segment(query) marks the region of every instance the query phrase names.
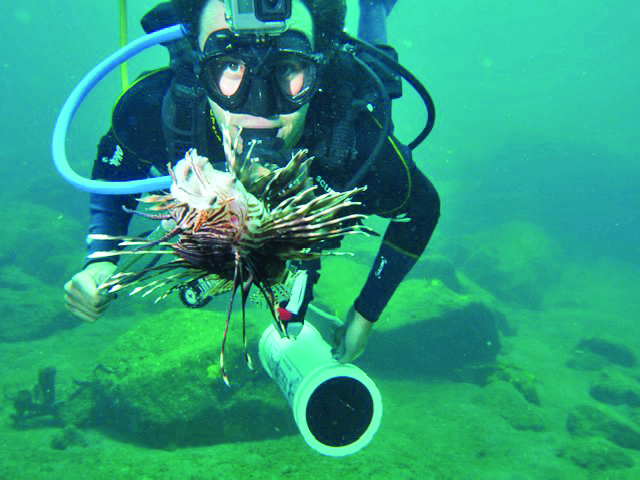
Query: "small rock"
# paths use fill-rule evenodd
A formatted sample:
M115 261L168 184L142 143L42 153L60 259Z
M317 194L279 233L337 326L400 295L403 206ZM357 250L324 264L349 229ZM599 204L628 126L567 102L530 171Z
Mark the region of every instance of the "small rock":
M581 350L577 349L572 352L570 357L566 363L567 367L577 370L586 371L595 371L600 370L609 365L610 363L606 358L588 350Z
M634 466L634 461L624 450L601 438L582 438L571 441L558 450L557 455L570 460L580 467L585 469L598 471L616 469L630 468Z
M86 447L88 443L83 432L73 425L70 424L65 427L54 435L50 444L51 448L58 450L64 450L71 446L79 446Z
M289 464L287 464L282 467L281 471L281 475L283 476L287 476L295 474L297 470L295 467Z
M635 354L626 346L606 339L595 337L581 341L576 347L576 351L588 351L606 358L609 362L626 367L634 367L637 363Z
M607 409L587 405L583 405L575 408L569 415L567 419L567 430L572 434L576 436L600 436L622 447L631 449L640 450L640 428L632 422L612 411Z
M540 412L538 407L527 402L521 393L512 384L502 381L494 381L483 388L483 392L474 399L475 403L486 405L508 422L514 429L521 430L542 431L546 429L545 421Z
M635 380L617 372L602 373L597 381L591 387L589 393L595 400L612 405L627 405L631 407L640 407L640 384Z
M526 401L537 406L541 406L541 401L536 386L537 383L535 375L528 371L520 368L507 362L499 361L493 374L491 379L504 381L509 383L517 389L522 395Z

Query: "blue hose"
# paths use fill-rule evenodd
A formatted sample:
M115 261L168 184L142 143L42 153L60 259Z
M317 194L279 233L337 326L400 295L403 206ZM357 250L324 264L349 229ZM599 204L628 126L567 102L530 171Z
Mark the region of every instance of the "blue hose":
M88 179L80 176L73 171L68 163L65 144L71 122L77 110L90 91L112 70L125 61L149 47L181 38L186 34L183 25L175 25L147 35L136 40L112 54L95 67L76 87L66 101L58 117L54 130L52 140L52 149L54 165L62 177L75 187L93 193L118 195L139 193L167 189L171 184L171 178L167 176L122 182L110 182Z

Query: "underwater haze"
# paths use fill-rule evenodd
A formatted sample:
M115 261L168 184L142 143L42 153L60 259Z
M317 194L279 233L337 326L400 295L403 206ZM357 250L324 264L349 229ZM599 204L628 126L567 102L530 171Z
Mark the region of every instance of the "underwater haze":
M612 256L638 263L640 251L636 240L639 236L640 194L634 184L639 168L637 139L640 98L634 92L640 67L639 55L632 46L640 40L640 32L633 27L640 17L640 8L632 2L577 2L525 1L457 2L399 3L390 22L391 41L399 50L401 59L427 84L438 108L437 125L419 159L426 170L443 183L438 183L443 197L443 222L458 230L473 229L514 218L534 222L546 228L567 250L598 256ZM410 132L401 115L397 121L401 132ZM408 125L417 124L413 116Z
M425 254L401 286L374 329L367 352L356 362L378 384L384 406L381 428L368 447L344 459L324 457L309 448L298 433L285 400L260 366L255 374L246 371L238 343L231 343L231 390L214 374L226 300L215 300L207 309L186 310L174 299L164 304L123 295L97 324L82 324L65 311L62 286L84 263L89 195L64 183L51 161L51 136L58 113L70 92L90 69L120 46L118 2L26 0L0 3L1 29L0 179L5 235L0 254L0 360L2 370L0 478L162 478L529 479L640 479L640 199L640 94L640 6L636 1L468 0L398 0L387 22L389 42L398 51L400 62L425 84L436 105L436 125L426 141L414 151L414 160L437 187L442 203L442 217ZM91 94L74 119L67 144L69 162L78 173L89 176L100 137L109 129L112 106L121 92L119 75L114 71ZM314 302L343 318L365 279L380 242L374 238L347 242L342 248L356 255L327 260ZM48 366L56 369L57 398L66 409L30 422L15 421L22 394L41 402L38 380ZM402 143L410 143L425 123L425 112L419 97L405 81L403 97L393 103L395 132ZM167 64L168 55L159 47L129 61L129 77ZM142 35L139 19L159 2L139 0L127 4L129 40ZM262 330L269 324L262 310L250 307L250 346L254 354ZM347 30L356 34L358 1L349 0ZM239 312L235 312L230 337L240 337ZM372 221L379 232L385 223Z

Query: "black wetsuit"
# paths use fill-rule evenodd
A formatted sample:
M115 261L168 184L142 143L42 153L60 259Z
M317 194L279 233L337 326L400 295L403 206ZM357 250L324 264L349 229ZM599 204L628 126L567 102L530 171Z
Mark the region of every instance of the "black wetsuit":
M410 221L390 223L366 283L355 303L356 310L369 321L376 321L399 284L423 252L436 226L440 211L439 197L432 184L413 162L410 150L392 136L387 140L379 159L358 184L367 186L367 190L357 198L364 203L364 213L391 218L404 214ZM114 111L113 128L101 139L92 175L94 179L117 181L145 178L152 174L167 174L166 166L170 159L164 138L160 111L163 99L173 76L172 70L161 70L139 80L120 99ZM380 127L373 113L363 109L356 122L356 155L339 168L327 168L320 155L312 164L311 175L321 189L340 189L367 159L378 137ZM91 234L125 235L131 216L121 207L136 208L136 195L115 196L91 194ZM303 136L298 146L307 148L313 155L320 141L318 124L314 122L313 110L324 108L321 96L316 96L310 106ZM203 145L197 145L200 154L209 158L215 164L225 160L218 132L215 126L208 131ZM116 242L94 240L88 245L89 252L116 250Z

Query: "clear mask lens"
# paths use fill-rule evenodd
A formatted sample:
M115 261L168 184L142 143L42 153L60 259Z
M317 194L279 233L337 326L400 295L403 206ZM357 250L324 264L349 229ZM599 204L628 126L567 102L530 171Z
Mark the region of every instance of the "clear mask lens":
M317 89L318 70L322 62L322 55L311 53L310 44L301 33L289 32L264 45L230 35L227 30L212 34L207 41L203 57L200 63L200 81L210 98L226 110L236 113L254 113L269 110L268 114L284 114L293 112L309 101ZM262 109L250 106L257 96L258 101L270 105Z

